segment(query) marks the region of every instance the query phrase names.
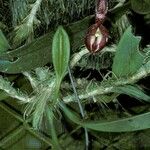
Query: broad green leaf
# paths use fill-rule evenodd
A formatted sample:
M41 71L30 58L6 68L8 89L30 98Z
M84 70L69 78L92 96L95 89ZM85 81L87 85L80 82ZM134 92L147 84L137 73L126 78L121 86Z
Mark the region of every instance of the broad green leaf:
M131 29L132 31L131 26L127 28L127 29L123 35L118 45L117 49L113 62L112 70L116 76L121 77L126 77L135 73L142 65L144 58L140 52L139 51L139 43L141 38L133 35Z
M56 75L56 79L59 81L61 81L65 74L67 70L70 57L70 43L68 35L65 30L64 30L62 26L59 26L53 38L52 47L52 59L54 67L54 68Z
M50 46L52 42L52 38L53 38L54 33L53 31L35 40L29 44L22 46L12 51L10 51L4 54L0 54L0 72L10 73L12 74L19 73L33 69L38 68L36 67L41 67L52 61L51 56L51 51ZM84 44L84 38L88 28L91 22L91 19L93 19L94 15L91 15L81 20L71 24L67 25L66 28L69 34L70 39L71 43L71 50L75 52L80 46ZM114 22L120 17L114 17L117 15L122 16L122 15L124 12L119 15L121 13L117 13L121 10L124 10L121 6L120 10L117 10L116 12L116 8L110 15L110 18L114 18ZM126 6L125 4L125 11L127 11L129 8L129 4Z
M130 85L126 85L124 86L116 87L114 90L114 92L122 94L126 94L132 97L134 97L140 100L143 100L147 102L150 102L150 96L146 95L140 87L133 85L135 86Z
M75 123L83 127L98 131L105 132L128 132L141 130L145 129L149 129L150 127L150 112L135 116L122 119L115 120L111 121L105 120L107 121L102 120L104 121L83 121L79 118L68 108L65 105L61 104L62 108L62 110L69 119Z
M0 31L0 54L5 52L6 51L10 48L10 46L6 38L1 30Z
M141 14L146 14L150 13L150 0L131 0L131 5L133 10L138 13Z
M22 72L37 68L45 65L49 62L52 62L51 55L51 49L50 45L52 44L52 40L54 33L53 31L37 39L31 43L18 48L12 51L10 51L4 54L0 54L0 72L10 73L13 74ZM69 33L71 40L71 47L74 52L77 48L79 48L84 42L84 37L88 27L90 23L90 21L93 16L91 16L84 18L84 19L74 23L67 26L66 27L67 31L69 31Z

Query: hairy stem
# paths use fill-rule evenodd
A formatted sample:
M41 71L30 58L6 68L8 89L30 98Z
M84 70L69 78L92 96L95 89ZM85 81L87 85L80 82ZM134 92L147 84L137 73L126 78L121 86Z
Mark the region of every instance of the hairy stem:
M111 84L108 85L104 87L105 86L100 86L95 88L95 90L93 87L93 89L82 94L78 95L80 100L86 99L97 95L101 95L111 93L117 86L121 86L129 84L132 84L149 75L150 73L150 61L148 62L140 68L138 72L132 76L131 77L118 79L112 81ZM75 102L75 99L74 95L69 96L65 97L64 97L63 101L66 103L73 102Z
M28 23L27 21L28 26L32 26L37 12L39 8L42 1L43 0L36 0L35 4L33 6L29 15L29 16Z

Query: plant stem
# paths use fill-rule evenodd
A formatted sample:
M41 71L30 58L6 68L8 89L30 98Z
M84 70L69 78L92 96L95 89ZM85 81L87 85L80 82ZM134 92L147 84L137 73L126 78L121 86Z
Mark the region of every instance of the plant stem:
M73 78L71 72L70 67L68 67L68 71L70 79L74 93L76 101L77 100L79 107L82 118L86 117L85 116L81 103L76 90L74 80L73 82ZM84 128L85 132L85 138L86 150L88 150L89 144L89 140L87 128Z
M30 99L27 94L23 93L18 90L17 90L14 88L12 86L10 82L6 80L1 76L0 77L0 89L6 92L9 96L17 99L21 101L26 103L30 101Z
M78 95L78 96L80 100L87 99L87 98L99 95L107 94L113 92L113 89L117 87L117 86L128 85L126 84L131 84L135 83L141 79L148 76L150 73L150 61L148 62L139 69L137 73L131 76L132 77L118 79L111 81L111 84L109 80L108 81L109 84L106 86L100 85L102 86L96 86L98 87L91 89L93 90L90 90L85 93ZM75 99L74 95L72 95L70 96L64 97L63 100L66 104L67 103L74 102L76 98Z
M29 15L29 18L27 24L30 26L32 26L37 12L39 7L40 7L40 5L42 1L43 0L35 0L37 1L33 4L35 5L33 6Z

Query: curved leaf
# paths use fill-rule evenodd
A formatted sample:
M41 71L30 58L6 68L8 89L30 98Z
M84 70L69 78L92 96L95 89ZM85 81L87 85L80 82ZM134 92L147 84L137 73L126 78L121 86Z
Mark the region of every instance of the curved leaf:
M133 85L135 86L130 85L126 85L124 86L116 87L113 91L117 93L124 94L126 94L130 96L134 97L138 99L143 100L147 102L150 102L150 96L146 95L142 90L143 89L141 89L137 86Z
M138 13L141 14L146 14L150 13L150 0L131 0L131 5L133 10Z
M149 112L147 113L146 113L139 115L123 119L121 119L113 121L99 122L101 121L97 122L88 122L82 123L83 126L90 129L99 131L108 132L128 132L141 130L145 129L149 129L150 127L150 112Z
M98 131L107 132L128 132L141 130L145 129L149 129L150 127L150 112L135 116L122 119L120 119L112 121L107 121L109 120L103 121L94 121L90 122L88 121L84 121L84 122L78 117L68 108L63 104L61 104L61 107L66 116L72 121L77 124L86 128L87 128Z
M139 43L141 38L133 35L131 30L131 26L127 28L127 29L123 35L118 45L117 49L113 62L112 70L115 74L116 76L121 77L126 77L130 75L133 75L142 65L144 58L140 52L139 51Z

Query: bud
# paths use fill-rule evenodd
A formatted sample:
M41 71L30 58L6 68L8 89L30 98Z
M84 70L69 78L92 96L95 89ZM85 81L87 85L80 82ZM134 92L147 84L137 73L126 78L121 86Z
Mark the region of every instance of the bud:
M101 24L105 21L105 20L108 9L108 5L107 7L108 3L107 0L97 0L96 9L96 22L99 22L100 20Z
M104 48L108 40L108 36L109 36L107 29L101 24L96 23L91 26L89 28L86 35L85 40L85 44L87 48L91 53L95 53L99 51Z

